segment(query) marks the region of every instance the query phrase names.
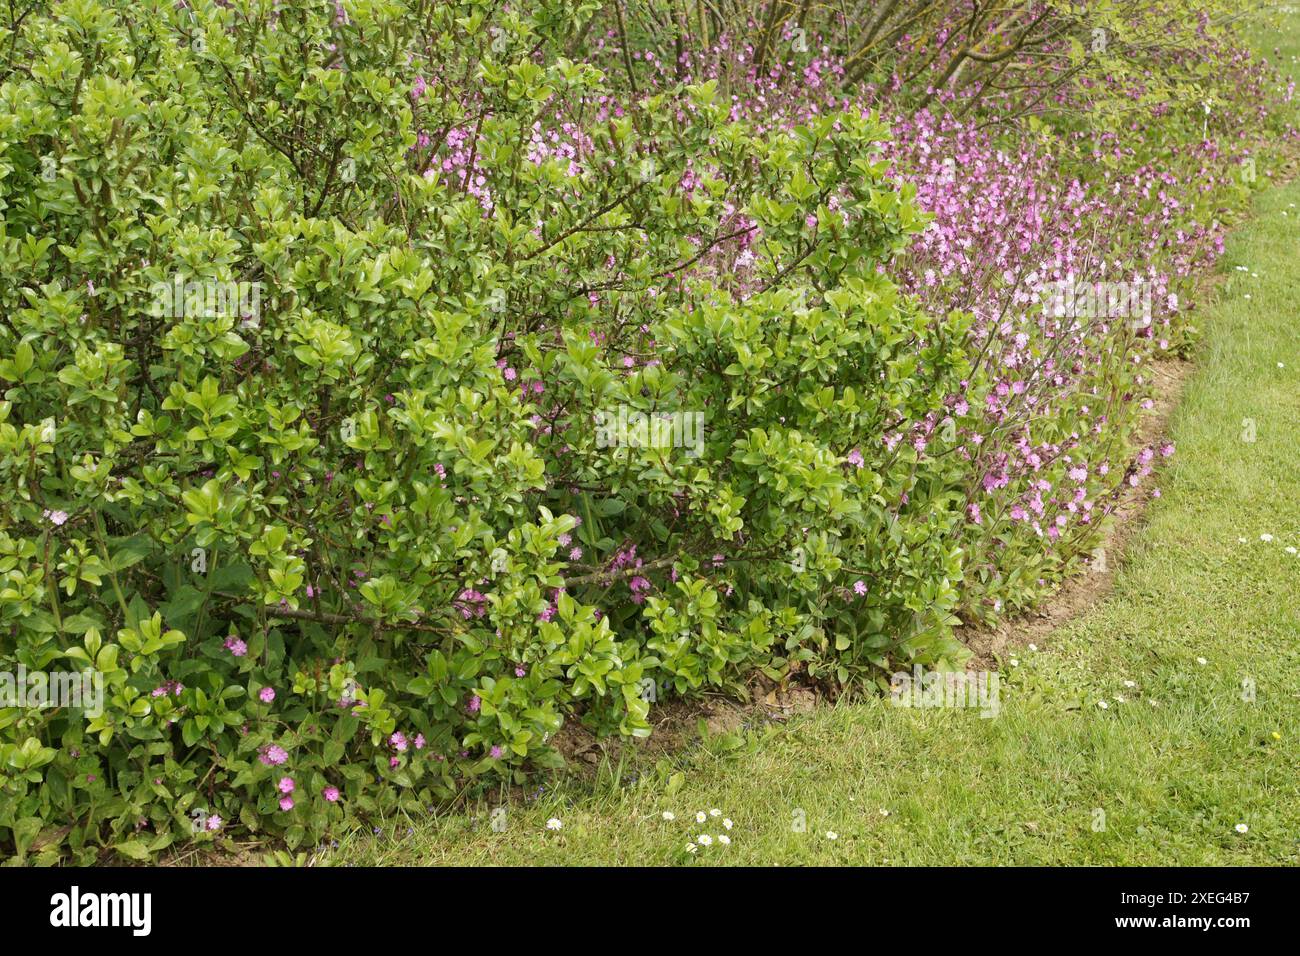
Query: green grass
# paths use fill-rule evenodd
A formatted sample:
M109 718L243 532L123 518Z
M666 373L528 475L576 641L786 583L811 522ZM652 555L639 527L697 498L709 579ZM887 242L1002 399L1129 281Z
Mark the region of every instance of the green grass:
M1300 863L1300 558L1284 549L1300 546L1300 504L1296 476L1300 431L1300 184L1260 193L1252 220L1230 241L1223 268L1228 278L1197 318L1206 335L1195 373L1169 426L1179 452L1161 472L1162 491L1119 569L1115 589L1103 602L1003 668L1001 715L985 720L974 710L905 710L881 700L829 707L729 747L715 740L641 772L636 782L607 770L595 785L560 780L539 801L510 805L504 832L492 831L489 806L417 821L388 821L382 835L358 834L343 841L324 862L367 864L1043 864L1216 865ZM734 822L729 847L715 844L690 857L684 846L696 833L726 833L718 819L696 825L694 814L714 807ZM1297 49L1298 28L1285 36L1284 66ZM1255 442L1243 441L1246 419L1254 421ZM1243 681L1254 681L1254 701L1244 699ZM545 829L551 816L563 820L562 831ZM801 833L793 825L798 810L808 823Z

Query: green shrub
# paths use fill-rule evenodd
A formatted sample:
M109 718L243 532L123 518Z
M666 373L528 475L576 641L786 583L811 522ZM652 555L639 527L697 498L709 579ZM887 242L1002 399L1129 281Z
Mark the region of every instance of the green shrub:
M842 114L782 133L734 121L713 85L671 90L623 113L596 69L531 51L569 43L577 5L553 1L489 25L490 3L466 2L204 3L183 10L156 0L70 0L6 20L0 108L0 385L0 667L7 671L98 670L104 679L103 709L27 706L0 710L0 840L18 852L92 860L105 845L136 859L243 827L302 845L347 820L421 809L482 779L514 778L554 761L546 740L573 714L598 730L645 736L650 698L733 681L750 668L846 681L893 655L934 662L960 653L947 634L962 566L950 532L963 518L952 456L885 450L884 430L939 410L965 372L962 315L927 320L879 271L924 223L872 150L886 133L874 120ZM694 447L609 447L619 410L704 423Z

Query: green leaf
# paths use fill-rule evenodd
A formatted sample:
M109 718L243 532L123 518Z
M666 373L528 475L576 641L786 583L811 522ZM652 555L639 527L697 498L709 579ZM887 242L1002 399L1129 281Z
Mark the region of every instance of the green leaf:
M148 862L151 858L151 854L147 844L143 840L134 839L114 844L113 849L124 856L139 862Z

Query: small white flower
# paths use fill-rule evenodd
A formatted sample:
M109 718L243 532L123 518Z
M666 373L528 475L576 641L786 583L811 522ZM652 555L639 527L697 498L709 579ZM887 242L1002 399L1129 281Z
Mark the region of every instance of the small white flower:
M1244 297L1245 300L1251 300L1252 298L1250 294L1245 294Z
M1126 702L1124 697L1120 695L1116 695L1114 699L1117 703L1121 703L1121 704Z
M724 834L719 834L717 838L720 844L727 845L731 844L731 839L728 835Z
M553 831L557 831L563 828L563 824L561 820L557 818L550 818L546 823L546 828Z
M732 820L728 818L724 818L722 821L724 828L728 830L732 829L734 824Z
M838 840L838 834L833 831L827 831L826 834L827 839L832 840Z
M1284 363L1278 361L1277 366L1280 369L1285 368L1285 367Z
M713 817L719 817L721 814L721 810L714 808L709 810L709 815Z
M1009 663L1013 667L1018 667L1019 663L1018 659L1012 658Z
M1123 685L1127 688L1134 688L1137 686L1135 681L1130 680L1124 680Z
M887 817L890 815L891 811L885 808L879 808L879 814L883 817Z
M1288 546L1285 548L1285 552L1292 555L1298 554L1296 546Z
M675 819L675 814L670 811L664 811L662 814L662 819L666 821L671 821Z
M1265 533L1260 535L1260 539L1262 542L1269 543L1273 541L1273 534Z
M1027 648L1032 652L1036 652L1038 649L1036 644L1030 643Z
M1244 834L1248 832L1249 828L1247 824L1243 823L1238 823L1234 828L1238 834Z
M702 811L696 813L696 822L702 823L706 821L707 815Z
M1206 665L1208 662L1206 658L1202 657L1197 657L1196 660L1199 665Z
M1109 705L1105 700L1100 700L1097 702L1097 706L1102 709L1108 709Z
M1247 539L1244 537L1239 537L1237 542L1243 544L1247 543Z
M686 851L692 854L696 853L697 847L695 843L686 843Z
M698 843L703 846L708 846L712 844L713 838L708 834L700 834L697 839Z

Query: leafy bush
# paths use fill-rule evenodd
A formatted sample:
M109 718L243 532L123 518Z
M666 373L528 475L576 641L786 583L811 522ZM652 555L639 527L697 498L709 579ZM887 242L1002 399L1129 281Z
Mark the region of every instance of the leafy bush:
M511 775L555 760L545 743L571 713L598 730L647 735L648 692L726 684L754 666L844 680L895 653L933 661L959 653L948 634L961 560L950 533L961 517L952 459L884 447L884 429L934 412L967 370L960 314L931 321L879 271L925 223L877 153L887 131L870 117L837 114L775 133L731 118L712 83L665 90L625 109L593 66L528 54L572 26L561 3L488 25L485 3L195 4L69 0L10 23L12 55L0 95L2 246L0 604L6 670L99 669L105 682L104 709L17 707L0 716L0 835L17 849L92 859L104 844L141 859L184 839L213 840L235 823L300 844L345 819L422 808L485 775ZM603 429L619 412L702 416L699 447L612 447Z

